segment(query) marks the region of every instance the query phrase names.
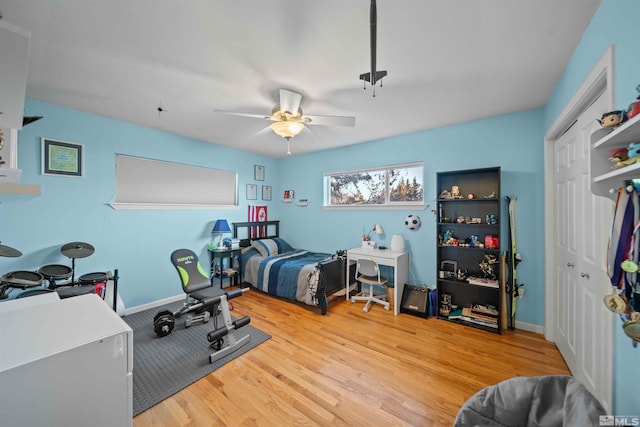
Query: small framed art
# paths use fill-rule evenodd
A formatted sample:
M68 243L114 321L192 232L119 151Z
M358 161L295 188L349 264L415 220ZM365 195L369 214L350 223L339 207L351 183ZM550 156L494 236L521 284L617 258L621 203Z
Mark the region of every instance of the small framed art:
M50 139L46 138L42 138L42 175L54 175L76 177L84 177L84 145L75 143Z
M246 199L249 200L256 200L257 198L257 185L255 184L247 184L246 187Z
M272 196L272 187L270 186L263 185L262 188L262 200L266 200L267 201L271 200Z
M265 179L265 167L261 165L254 165L254 179L257 181L264 181Z

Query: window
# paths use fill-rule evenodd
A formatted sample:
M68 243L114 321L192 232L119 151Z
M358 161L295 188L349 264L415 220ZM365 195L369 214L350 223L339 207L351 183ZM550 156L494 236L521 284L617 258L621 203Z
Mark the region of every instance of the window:
M423 163L418 164L398 165L381 168L333 173L325 175L326 195L326 206L384 206L420 204L424 204Z
M238 208L236 195L237 191L237 173L228 171L137 157L120 154L116 154L115 193L115 202L110 205L115 209L203 209Z

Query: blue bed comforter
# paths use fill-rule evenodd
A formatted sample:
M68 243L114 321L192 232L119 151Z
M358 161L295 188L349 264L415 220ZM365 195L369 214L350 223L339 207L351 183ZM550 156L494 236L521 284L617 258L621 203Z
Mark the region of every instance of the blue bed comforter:
M257 289L272 295L313 305L312 296L308 291L308 276L320 261L331 259L331 254L312 252L305 250L295 250L268 257L263 257L258 254L254 253L242 259L244 280L252 285Z

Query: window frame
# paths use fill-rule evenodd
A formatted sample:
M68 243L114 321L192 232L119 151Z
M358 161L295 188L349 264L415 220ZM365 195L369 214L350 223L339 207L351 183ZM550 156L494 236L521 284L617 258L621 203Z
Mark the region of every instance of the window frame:
M429 206L425 202L425 191L424 162L414 162L399 164L387 165L349 170L326 172L323 177L323 185L324 189L322 209L327 210L390 210L425 209ZM381 204L358 204L340 205L330 204L330 182L332 176L364 173L367 172L385 172L385 203ZM394 169L415 168L418 167L422 169L422 201L389 201L389 170Z

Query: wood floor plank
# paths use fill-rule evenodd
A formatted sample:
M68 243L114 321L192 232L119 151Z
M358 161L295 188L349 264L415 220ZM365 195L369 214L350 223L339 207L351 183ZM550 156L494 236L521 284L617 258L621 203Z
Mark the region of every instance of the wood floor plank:
M134 427L235 426L279 426L288 425L329 426L385 425L394 426L450 426L462 404L475 393L485 387L515 376L570 375L569 370L554 344L546 341L541 335L523 331L505 331L500 335L436 319L425 319L404 314L396 316L375 305L367 314L362 311L362 304L352 304L342 299L331 301L327 316L321 316L317 309L271 297L253 290L234 300L234 317L251 316L251 324L271 335L271 339L134 418ZM209 344L203 336L203 347Z

